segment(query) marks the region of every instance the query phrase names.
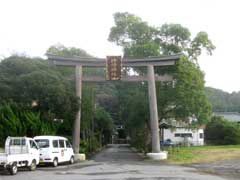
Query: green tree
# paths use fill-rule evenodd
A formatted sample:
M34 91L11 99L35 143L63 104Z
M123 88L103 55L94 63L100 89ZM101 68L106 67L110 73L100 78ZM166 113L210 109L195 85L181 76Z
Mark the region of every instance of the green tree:
M125 121L124 125L125 125L127 132L127 133L131 138L131 144L136 147L140 150L144 152L148 152L149 150L150 145L151 141L150 134L149 107L148 100L147 85L145 84L138 83L136 84L130 84L130 88L126 90L123 89L125 84L121 85L123 86L123 88L119 90L123 92L119 92L121 93L123 97L121 98L128 98L124 101L122 100L122 114Z
M215 48L212 43L208 38L207 33L199 32L195 38L191 39L191 34L188 29L178 24L165 24L158 28L148 25L148 23L143 21L137 16L127 13L114 13L115 26L110 29L109 40L123 47L124 52L124 56L131 57L144 57L155 56L178 53L184 53L185 55L176 65L175 67L169 68L155 68L157 74L171 73L174 75L175 81L172 83L169 82L165 83L157 83L158 105L160 112L160 119L165 118L171 111L171 115L177 118L185 118L194 115L201 119L207 119L210 112L210 107L205 95L204 88L204 76L197 64L189 59L195 60L200 55L202 50L206 49L209 54ZM200 104L202 108L198 108Z
M45 134L60 134L64 135L69 133L69 131L60 131L56 132L60 126L67 123L71 123L74 119L74 115L79 105L77 97L76 97L70 82L65 79L60 72L58 72L56 68L49 65L47 61L40 58L33 58L16 56L12 56L0 62L0 85L1 89L0 104L0 109L2 106L2 111L9 106L8 111L5 111L3 119L12 119L7 122L15 121L11 125L12 129L0 136L4 139L8 132L8 135L13 135L17 136L24 135L31 136ZM55 119L63 119L63 124L55 123ZM19 118L21 121L21 125L16 124ZM4 102L13 102L9 105L5 105ZM15 132L14 128L19 129ZM34 101L35 106L32 106Z
M240 112L240 91L238 92L233 92L231 93L225 92L221 90L213 88L207 87L205 89L207 96L213 107L213 111L216 112Z
M97 118L94 114L103 115L98 113L99 109L95 109L95 104L99 104L101 106L106 105L102 102L106 102L106 96L103 96L112 90L112 87L107 87L109 86L97 84L93 85L93 84L84 83L82 91L81 109L82 113L81 122L81 151L87 153L88 151L92 151L100 145L98 144L102 144L102 139L98 137L100 133L106 137L110 136L111 131L107 131L101 127L107 127L109 124L104 118L100 127ZM74 56L90 58L93 57L81 49L72 47L66 47L62 45L52 45L47 51L47 53L56 55L61 56L72 57ZM63 76L66 80L70 81L73 86L75 86L74 72L74 68L61 67L57 67L57 69ZM105 76L104 68L92 68L84 67L83 72L84 76ZM66 126L69 130L70 124L68 123L61 127L61 131L66 131ZM111 107L111 105L107 105L107 107ZM93 120L96 118L96 121ZM108 112L104 112L103 114ZM108 109L111 110L111 108Z
M199 32L192 40L190 31L186 28L179 24L164 24L160 27L151 26L146 22L142 21L142 19L132 14L126 12L124 13L115 13L114 16L115 26L112 27L109 36L109 41L114 42L118 45L123 46L124 56L131 57L143 57L165 55L180 53L184 53L188 57L193 60L197 60L197 59L201 54L204 49L208 54L212 54L212 52L215 48L208 36L207 32Z
M31 106L33 101L37 102L37 106L34 109L41 112L42 119L51 120L55 118L64 118L68 119L69 115L65 112L76 112L77 107L78 103L77 99L70 87L68 82L64 80L60 73L55 70L57 69L48 65L47 61L40 59L33 59L25 57L9 57L1 62L0 66L1 72L0 70L1 77L4 77L1 82L5 87L9 87L9 91L2 94L6 94L6 96L1 96L2 100L7 100L11 99L15 102L24 104L27 106Z
M115 13L114 16L115 26L112 27L109 36L109 41L113 42L122 47L125 57L145 57L167 55L179 53L183 54L182 58L178 61L176 65L172 67L155 67L155 72L160 75L167 73L173 74L174 82L166 82L156 83L159 115L160 120L172 117L181 120L185 120L191 116L197 116L199 123L203 123L208 119L211 112L211 108L204 92L204 74L200 69L197 63L197 59L201 54L204 49L210 55L215 48L208 36L206 32L200 32L193 38L191 38L191 32L186 28L179 24L164 24L159 27L151 26L146 22L142 21L142 19L132 14L126 13ZM134 99L130 98L121 98L119 99L128 105L130 101L136 101L140 106L138 100L143 98L139 96ZM146 69L133 68L135 71L141 74L146 74ZM138 117L138 112L135 107L135 111L131 112L133 117ZM147 115L148 108L142 109ZM135 125L131 125L130 129Z
M56 44L51 46L50 46L47 51L47 52L45 53L50 54L61 56L70 57L76 56L83 57L91 57L90 53L89 55L85 50L79 48L71 47L65 47L64 45L60 44Z
M215 116L214 115L211 120L206 126L205 133L205 138L208 143L216 145L229 145L240 144L240 129L239 125L235 122L232 122L228 121L221 117Z
M110 114L103 109L105 108L98 107L97 108L94 114L94 128L97 129L97 133L99 137L99 140L100 144L105 144L109 142L110 140L113 129L113 121Z
M2 146L7 136L27 136L32 137L40 134L44 135L45 134L55 134L56 130L54 126L53 121L45 121L41 119L40 112L35 112L31 107L27 107L23 104L16 103L12 101L8 101L10 102L2 102L0 105L0 145Z
M198 124L204 124L210 119L211 113L211 106L206 96L205 91L204 85L205 83L204 79L204 75L200 68L186 58L182 57L178 63L177 61L177 68L175 76L176 82L173 88L168 86L167 89L171 89L174 95L170 98L170 102L173 103L172 106L173 107L171 111L173 112L176 119L186 119L187 117L194 116L198 119Z

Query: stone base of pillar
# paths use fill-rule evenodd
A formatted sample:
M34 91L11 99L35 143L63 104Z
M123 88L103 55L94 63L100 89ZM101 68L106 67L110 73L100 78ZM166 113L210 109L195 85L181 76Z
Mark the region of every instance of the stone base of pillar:
M84 161L86 160L86 155L84 154L75 154L74 156L74 160L75 162Z
M167 159L168 152L164 151L163 151L159 153L147 153L147 157L148 157L153 160L163 160Z

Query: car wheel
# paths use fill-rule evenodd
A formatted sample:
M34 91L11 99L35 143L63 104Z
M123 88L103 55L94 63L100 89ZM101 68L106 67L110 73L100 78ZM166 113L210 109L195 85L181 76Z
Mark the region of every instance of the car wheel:
M70 164L73 164L74 162L74 157L72 155L70 159Z
M29 167L30 172L31 171L35 171L37 167L36 160L34 159Z
M58 165L58 159L56 158L54 158L53 163L53 167L57 167Z
M18 171L18 168L16 163L14 163L10 166L9 171L11 175L16 175Z

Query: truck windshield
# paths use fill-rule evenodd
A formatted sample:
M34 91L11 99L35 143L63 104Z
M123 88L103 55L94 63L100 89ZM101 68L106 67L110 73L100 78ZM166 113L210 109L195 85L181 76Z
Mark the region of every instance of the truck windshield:
M49 140L47 139L38 139L36 140L35 140L39 147L40 148L49 148Z

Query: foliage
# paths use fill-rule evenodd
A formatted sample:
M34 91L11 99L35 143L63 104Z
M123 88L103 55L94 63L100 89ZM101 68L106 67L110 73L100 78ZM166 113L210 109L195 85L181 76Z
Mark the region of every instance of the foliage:
M104 109L98 108L95 111L95 86L88 84L84 84L83 89L83 97L81 104L75 94L75 89L74 68L60 67L53 66L46 61L40 58L33 58L18 56L12 56L0 62L0 89L1 93L0 100L0 140L2 144L8 135L15 136L31 136L49 134L56 134L71 137L74 118L80 104L82 107L81 135L83 147L80 149L87 152L94 151L100 147L102 143L106 143L110 139L113 127L113 123L111 117ZM68 55L89 56L83 53L80 49L74 48L69 48L61 46L53 46L47 51L60 55L70 56ZM102 71L96 72L86 69L84 73L102 73ZM101 139L103 135L105 138Z
M1 130L0 131L1 134L0 135L2 141L1 142L3 143L5 138L8 136L13 136L23 131L22 128L21 122L19 117L16 115L12 109L9 104L4 104L0 106L0 122L1 120L0 126Z
M12 101L10 110L4 113L4 116L9 116L13 114L15 115L7 118L17 122L17 119L21 120L22 126L16 124L15 129L24 128L15 134L13 130L7 132L10 136L12 132L15 136L25 135L32 136L42 134L55 134L58 126L53 126L53 119L63 118L68 120L72 117L66 112L75 112L77 108L78 104L77 100L74 94L68 89L68 85L54 67L50 67L47 62L39 58L30 58L24 57L12 56L3 60L0 65L0 87L6 87L1 89L1 96L0 98L1 102L8 101ZM9 105L1 105L5 109ZM33 101L35 104L34 108L32 105Z
M96 126L94 127L97 127L103 131L105 130L109 130L111 131L113 127L111 116L102 108L101 107L97 107L97 109L95 110L94 119L95 123L96 121Z
M221 117L215 116L211 118L211 121L206 125L205 134L205 138L207 142L212 144L219 145L229 145L240 144L240 127L238 123L228 121Z
M221 90L208 87L207 86L205 90L207 95L207 96L212 105L214 113L215 112L240 112L240 92L236 92L228 93Z
M124 56L130 58L169 55L178 53L182 53L183 55L176 65L172 67L155 67L155 72L160 75L167 73L172 74L174 78L174 82L166 82L156 83L158 106L159 120L173 118L180 120L185 120L191 116L195 116L200 124L204 123L208 120L211 113L211 107L205 94L204 87L204 75L197 63L197 59L201 54L204 49L210 55L215 48L208 36L206 32L199 32L196 36L192 38L190 31L185 27L179 24L164 24L159 27L152 26L145 22L140 18L132 14L127 13L115 13L114 16L115 26L112 27L109 36L109 41L113 42L122 47L124 52ZM120 103L120 119L125 119L128 123L129 129L137 128L142 129L142 132L147 132L145 127L149 128L148 121L148 107L141 108L142 102L146 105L147 99L146 88L138 91L139 85L125 85L126 90L131 87L131 90L119 95ZM134 71L140 74L146 74L146 69L140 68L134 68ZM136 137L132 134L132 140L137 142ZM125 104L127 108L124 108L122 104ZM139 113L139 109L141 109L141 113ZM135 121L140 122L134 124Z
M1 96L0 98L1 102L10 100L16 103L21 105L22 108L31 108L35 112L39 112L40 119L46 121L51 122L55 119L62 119L66 122L72 122L74 118L74 115L78 108L79 104L78 100L75 95L71 87L69 82L64 79L62 75L58 72L56 68L49 66L48 62L43 60L39 58L30 58L24 57L12 56L1 61L0 68L0 87L4 87L1 90ZM43 132L39 132L39 134L53 130L43 124L45 127ZM68 132L62 131L57 134L64 134ZM36 104L33 108L32 106L33 101ZM27 126L31 126L31 122L29 121ZM28 116L32 116L29 113ZM33 129L34 132L37 129ZM52 133L56 132L54 130Z
M94 114L94 129L98 129L99 138L99 142L102 144L105 144L110 141L111 136L113 129L113 121L109 113L104 110L103 108L99 107L97 107Z
M205 83L204 79L204 75L200 68L186 58L182 57L177 63L176 82L174 89L176 90L174 94L175 94L175 101L173 101L175 106L175 108L173 108L175 115L176 119L183 119L187 117L195 116L198 120L199 125L200 124L204 124L210 119L211 111L211 107L205 94L204 83Z
M198 119L198 124L204 124L210 119L211 111L211 106L205 94L204 81L204 75L200 68L190 61L186 57L182 57L177 63L175 68L176 68L173 74L175 80L172 82L166 82L156 83L157 93L158 108L159 116L160 120L165 119L173 118L184 121L188 121L188 117L192 117L193 116Z
M44 135L45 134L54 134L56 133L55 126L53 123L45 120L41 120L39 112L35 112L33 109L24 107L22 105L14 103L15 102L11 102L5 103L7 102L0 104L0 145L3 145L4 141L7 136L27 136L32 137L40 134Z
M92 56L88 54L85 50L73 47L65 47L64 45L60 44L57 44L50 46L47 51L47 52L45 53L50 54L61 56L70 57L76 56L83 57L90 57Z
M140 150L144 152L147 152L149 147L150 142L149 129L149 110L148 101L147 86L146 84L138 83L128 83L120 84L120 82L117 86L119 102L119 114L121 120L123 120L118 122L118 123L124 125L126 129L127 134L130 136L131 140L131 144L136 147Z
M60 116L62 116L65 111L71 110L76 111L78 105L76 100L74 101L75 96L68 87L68 83L62 78L60 73L58 73L54 67L50 67L47 62L41 59L34 59L23 57L9 57L1 62L0 66L0 70L1 84L5 87L9 87L8 92L3 94L7 96L1 95L1 100L11 99L16 102L25 104L31 106L32 102L35 101L38 103L36 109L54 113Z
M105 84L103 85L96 84L96 85L84 83L82 93L81 108L82 114L81 119L81 143L80 147L82 152L91 152L96 150L100 146L105 143L109 142L110 137L112 132L113 125L112 124L112 120L110 116L104 109L99 107L95 109L96 103L103 107L108 109L111 114L111 105L104 95L105 94L112 94L112 85L109 89ZM63 56L70 57L74 56L85 57L93 57L87 53L83 50L78 48L70 47L66 47L62 45L57 44L50 47L47 51L47 53ZM83 70L83 75L96 76L104 76L104 68L86 68L86 66ZM68 80L70 80L74 84L75 79L73 78L74 70L66 67L57 67L58 71ZM70 132L72 123L67 122L61 127L61 131L66 131ZM100 136L104 136L106 137L102 139ZM98 93L96 96L96 91Z
M118 45L122 46L124 51L124 55L128 57L139 57L158 56L161 54L167 55L168 54L184 53L188 57L193 60L197 60L197 59L201 54L204 49L208 54L212 54L212 52L215 48L208 36L207 32L199 32L192 40L190 31L186 28L179 24L164 24L160 27L151 26L146 22L142 21L142 19L132 14L126 12L124 13L115 13L114 16L115 26L112 27L109 36L109 41L114 42Z
M47 49L47 50L46 54L51 54L59 56L68 57L81 57L88 58L93 57L93 56L89 54L84 50L79 48L71 47L67 47L61 44L56 44L51 46ZM69 79L73 82L74 81L73 76L74 72L75 74L74 68L64 66L62 67L57 67L57 71L59 71L68 81ZM100 68L96 69L97 68L86 68L86 66L83 70L83 73L89 75L102 75L104 74L104 70Z

